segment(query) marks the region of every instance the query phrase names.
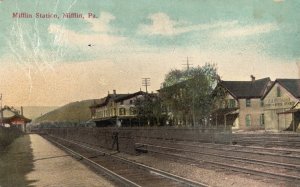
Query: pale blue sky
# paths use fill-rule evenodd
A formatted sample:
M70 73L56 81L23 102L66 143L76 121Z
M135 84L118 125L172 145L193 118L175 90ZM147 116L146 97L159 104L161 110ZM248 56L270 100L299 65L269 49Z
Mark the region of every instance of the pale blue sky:
M153 76L153 90L159 89L159 85L163 80L164 74L172 68L183 68L184 59L189 56L194 66L210 62L217 64L222 78L227 79L248 80L251 73L260 78L266 76L273 78L280 77L289 77L298 78L299 74L300 44L300 1L294 0L184 0L165 0L161 1L147 0L80 0L55 0L51 1L41 0L4 0L0 5L0 43L0 60L1 70L5 72L5 67L14 64L23 72L30 83L24 92L30 95L34 93L35 77L39 72L48 82L50 75L46 74L48 70L54 71L64 64L81 64L87 74L95 69L90 64L99 63L100 68L98 73L100 77L98 81L101 86L91 95L74 95L71 99L84 99L84 97L94 97L118 86L122 90L127 92L139 89L141 83L135 79L146 76ZM12 12L41 13L57 13L61 19L12 19ZM110 84L117 78L107 77L104 73L116 71L123 72L127 79L119 78L121 83ZM62 19L62 12L75 12L84 14L86 19ZM87 19L86 15L90 12L95 13L98 19ZM27 103L41 103L30 98ZM61 98L57 103L67 102L67 98ZM2 81L2 89L7 88L5 81ZM53 90L62 91L57 86L53 85ZM63 79L62 75L58 75L58 82ZM84 85L88 80L88 76L82 81ZM123 87L129 83L124 80L129 81L130 88ZM43 85L51 87L45 81ZM122 72L115 75L121 76ZM66 81L63 85L70 84Z

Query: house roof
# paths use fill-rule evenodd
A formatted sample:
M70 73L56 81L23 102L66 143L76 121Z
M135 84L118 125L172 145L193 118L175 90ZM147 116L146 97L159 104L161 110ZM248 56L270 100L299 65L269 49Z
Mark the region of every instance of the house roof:
M22 115L17 114L14 116L5 118L5 117L2 119L3 123L10 123L14 120L19 119L21 119L25 121L25 123L28 123L32 121L32 120L27 118ZM1 122L1 118L0 120Z
M128 99L135 97L139 95L145 94L145 92L139 91L138 92L125 94L108 94L107 97L102 98L99 103L95 104L89 107L92 108L104 106L108 103L109 99L111 99L115 102L120 102L125 100Z
M264 94L265 90L266 90L268 85L270 82L271 81L269 77L265 78L251 81L221 81L219 84L225 88L232 96L238 99L239 98L261 98Z
M1 109L0 110L0 114L1 112L3 116L2 117L4 118L0 119L0 121L1 121L5 123L10 123L12 120L17 119L21 119L25 121L26 123L31 122L31 121L32 120L27 118L21 114L18 113L21 112L12 107L5 106ZM10 113L10 115L5 115L5 111L9 111Z
M140 91L130 94L123 94L118 97L115 97L114 100L116 102L124 101L125 100L135 97L139 95L142 95L146 93L142 91Z
M276 79L265 94L264 94L263 98L267 95L274 85L277 83L281 85L283 87L296 98L300 99L300 79Z

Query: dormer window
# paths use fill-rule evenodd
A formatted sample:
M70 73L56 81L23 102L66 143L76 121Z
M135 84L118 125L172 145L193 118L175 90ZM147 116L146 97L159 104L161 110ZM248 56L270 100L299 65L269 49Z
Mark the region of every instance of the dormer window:
M121 100L120 105L124 105L124 101L122 101Z
M277 90L277 97L281 97L281 89L278 85Z

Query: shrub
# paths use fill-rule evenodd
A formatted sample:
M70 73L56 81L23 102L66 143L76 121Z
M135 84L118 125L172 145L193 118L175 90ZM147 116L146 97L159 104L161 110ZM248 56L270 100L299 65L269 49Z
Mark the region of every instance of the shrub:
M3 149L9 145L17 138L23 134L23 132L17 128L13 127L10 128L0 127L0 150Z

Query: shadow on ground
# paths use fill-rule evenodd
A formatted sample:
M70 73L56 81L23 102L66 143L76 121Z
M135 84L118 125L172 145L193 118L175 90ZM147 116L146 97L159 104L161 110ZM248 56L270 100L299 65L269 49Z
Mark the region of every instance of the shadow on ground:
M0 152L0 187L11 187L34 186L30 185L36 181L26 179L26 175L32 171L34 166L33 163L33 158L32 149L30 145L31 143L29 135L25 135L18 138L10 145L5 149Z

